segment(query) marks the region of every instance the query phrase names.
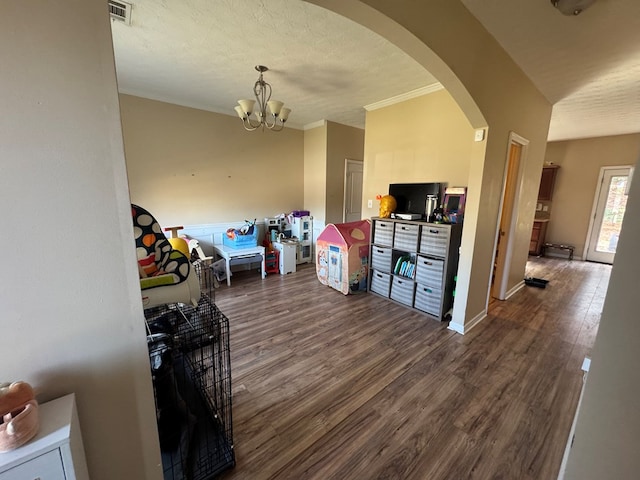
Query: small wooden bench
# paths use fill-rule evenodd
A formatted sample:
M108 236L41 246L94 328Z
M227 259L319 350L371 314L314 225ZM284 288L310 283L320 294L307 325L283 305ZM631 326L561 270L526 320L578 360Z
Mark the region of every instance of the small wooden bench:
M571 245L552 243L545 243L542 247L541 255L544 256L547 248L550 248L562 250L568 252L569 257L568 258L569 260L573 260L574 251L575 247Z

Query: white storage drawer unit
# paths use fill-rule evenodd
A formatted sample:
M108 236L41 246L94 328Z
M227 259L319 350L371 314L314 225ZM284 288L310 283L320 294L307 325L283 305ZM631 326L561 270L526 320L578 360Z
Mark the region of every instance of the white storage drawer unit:
M444 260L437 259L428 257L418 256L417 260L416 273L415 279L417 283L441 288L443 282L444 264Z
M415 301L413 306L418 309L435 316L440 317L441 313L441 308L442 290L423 285L417 285L415 295Z
M393 246L393 241L394 223L390 221L384 220L375 220L372 222L373 230L373 234L371 237L373 240L373 244L380 245Z
M411 224L395 223L395 233L393 243L394 249L404 250L408 252L415 252L417 251L419 236L419 230L420 226L417 224Z
M0 480L89 480L75 403L75 396L71 394L39 405L39 428L35 437L21 447L8 452L0 453Z
M387 297L389 296L391 281L391 276L390 274L377 271L374 270L371 277L370 290L380 295Z
M0 479L5 480L67 480L58 450L48 452L20 465L0 474Z
M411 279L399 276L393 276L390 298L396 301L409 306L413 305L415 282Z
M389 273L390 273L392 268L391 264L392 258L392 247L387 247L373 246L371 249L371 269Z
M423 227L422 232L419 251L420 253L443 257L443 258L447 256L451 227L450 225L435 225L431 224Z

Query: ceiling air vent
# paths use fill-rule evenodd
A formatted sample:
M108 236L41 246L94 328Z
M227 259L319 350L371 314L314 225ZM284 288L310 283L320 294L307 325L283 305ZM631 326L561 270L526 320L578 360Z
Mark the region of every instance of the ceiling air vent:
M112 0L108 0L109 13L112 19L118 20L130 25L131 21L130 14L131 16L131 4L126 2Z

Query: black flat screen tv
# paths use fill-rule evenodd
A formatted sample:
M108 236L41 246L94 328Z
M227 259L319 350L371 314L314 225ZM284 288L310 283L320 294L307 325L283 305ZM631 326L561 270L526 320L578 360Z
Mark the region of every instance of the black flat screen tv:
M395 198L397 203L396 213L401 213L420 214L426 220L427 198L430 195L437 195L436 206L440 206L443 197L442 196L446 184L439 182L435 183L407 183L389 184L389 194Z

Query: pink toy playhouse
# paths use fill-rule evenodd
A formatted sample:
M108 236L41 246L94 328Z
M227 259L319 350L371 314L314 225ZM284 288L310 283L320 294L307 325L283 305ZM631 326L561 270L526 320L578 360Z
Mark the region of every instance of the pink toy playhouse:
M367 288L369 247L370 239L370 220L361 220L353 222L338 224L328 224L318 237L316 243L316 269L318 278L321 283L329 286L345 294L360 292L365 292Z

